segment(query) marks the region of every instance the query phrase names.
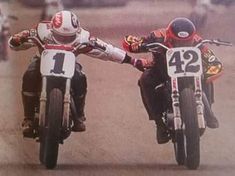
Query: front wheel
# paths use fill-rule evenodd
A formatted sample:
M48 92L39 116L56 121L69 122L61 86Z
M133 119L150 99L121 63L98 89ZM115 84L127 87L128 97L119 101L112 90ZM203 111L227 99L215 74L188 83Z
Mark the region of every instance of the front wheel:
M185 163L185 150L184 139L184 135L182 130L178 130L176 131L175 132L175 139L173 143L174 143L174 147L175 157L178 164L179 165L184 165Z
M200 161L200 131L198 127L198 122L196 106L196 102L193 90L189 88L186 88L180 92L180 105L181 115L185 128L184 133L185 137L186 161L185 165L186 163L187 168L192 169L197 169L199 165Z
M42 140L40 146L40 160L48 169L52 169L56 166L57 162L59 145L60 141L61 130L63 111L63 95L60 89L52 89L49 95L49 99L47 107L48 108L46 118L47 123L45 130L42 134L46 136L42 136Z

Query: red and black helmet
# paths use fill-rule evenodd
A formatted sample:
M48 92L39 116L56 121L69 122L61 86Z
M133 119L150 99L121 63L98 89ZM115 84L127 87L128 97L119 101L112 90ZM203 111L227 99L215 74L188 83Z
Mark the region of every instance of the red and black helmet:
M193 40L196 33L196 29L194 25L190 20L186 18L180 17L181 18L176 18L170 22L166 30L166 41L170 43L173 47L178 47L189 46L193 44Z

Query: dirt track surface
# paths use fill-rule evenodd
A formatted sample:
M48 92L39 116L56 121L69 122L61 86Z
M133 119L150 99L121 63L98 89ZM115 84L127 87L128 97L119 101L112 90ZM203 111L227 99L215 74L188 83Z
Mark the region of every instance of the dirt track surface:
M74 175L106 176L156 175L160 176L183 175L196 176L200 175L207 176L235 176L235 142L234 138L235 130L234 125L235 121L233 117L235 113L234 103L235 99L235 62L234 58L235 52L234 47L213 47L214 51L218 57L222 59L225 67L225 75L215 83L216 89L216 102L214 106L214 110L220 121L220 128L216 130L208 129L201 139L201 165L197 171L189 171L175 163L172 143L157 145L155 138L155 128L153 122L148 121L147 115L142 104L137 83L140 73L131 66L101 61L80 55L81 61L88 78L88 94L86 106L87 124L87 131L83 133L73 133L60 148L57 170L49 171L39 164L38 155L38 144L33 140L23 139L20 126L23 118L23 113L21 99L21 78L35 50L16 52L10 51L10 60L6 62L0 62L0 92L1 96L0 107L0 176L25 176L38 175L53 176ZM159 2L132 2L125 8L95 9L72 9L79 14L82 25L95 35L108 42L120 47L120 43L123 36L129 33L143 35L156 28L166 25L169 20L176 16L187 16L192 8L188 3L166 2ZM219 38L235 42L234 32L235 26L234 20L235 14L234 6L230 9L210 14L208 23L202 35L211 38ZM13 33L29 27L38 21L40 9L28 9L16 3L9 5L9 11L19 17L19 21L11 23Z

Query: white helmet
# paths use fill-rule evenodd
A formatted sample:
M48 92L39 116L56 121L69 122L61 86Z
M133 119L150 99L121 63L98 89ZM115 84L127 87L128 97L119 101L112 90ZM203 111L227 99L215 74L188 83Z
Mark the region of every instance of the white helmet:
M78 20L78 17L73 13L69 11L61 11L59 12L58 12L53 16L51 21L52 29L52 36L55 41L56 42L62 44L69 44L73 43L76 39L77 35L81 30L80 24Z

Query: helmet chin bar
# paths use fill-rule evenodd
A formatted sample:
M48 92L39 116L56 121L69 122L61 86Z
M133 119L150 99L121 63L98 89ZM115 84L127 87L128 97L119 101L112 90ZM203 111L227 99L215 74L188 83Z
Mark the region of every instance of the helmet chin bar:
M58 34L54 32L52 32L52 37L55 42L61 44L70 44L74 43L75 39L76 41L77 35L76 34L69 36L65 36Z

